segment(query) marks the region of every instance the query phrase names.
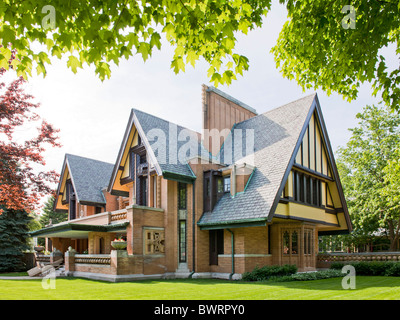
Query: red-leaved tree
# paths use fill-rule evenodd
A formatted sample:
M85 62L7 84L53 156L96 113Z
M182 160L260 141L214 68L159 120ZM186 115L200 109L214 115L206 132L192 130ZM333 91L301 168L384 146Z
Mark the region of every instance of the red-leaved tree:
M21 143L16 141L15 136L16 129L21 128L24 124L41 120L40 116L33 111L41 105L32 103L33 96L24 92L23 85L26 81L21 77L13 81L7 85L3 80L6 70L0 67L0 214L3 212L2 208L17 210L23 210L30 212L38 206L42 197L53 192L51 184L57 182L59 175L54 171L38 171L38 167L41 168L46 165L43 155L45 144L54 147L60 147L57 134L58 130L44 120L41 121L37 135Z

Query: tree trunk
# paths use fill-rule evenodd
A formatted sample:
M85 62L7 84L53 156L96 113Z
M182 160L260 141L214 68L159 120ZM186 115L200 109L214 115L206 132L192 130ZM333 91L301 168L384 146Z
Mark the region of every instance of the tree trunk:
M400 217L398 222L397 220L397 226L395 231L393 220L388 220L389 233L390 247L390 251L397 251L398 249L398 242L400 234L399 235L400 221Z

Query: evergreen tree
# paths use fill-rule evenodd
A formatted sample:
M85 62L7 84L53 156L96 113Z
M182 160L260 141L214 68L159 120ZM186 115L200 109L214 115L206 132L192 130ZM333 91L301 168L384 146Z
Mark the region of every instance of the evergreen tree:
M26 211L16 211L2 207L3 212L0 216L0 272L21 271L25 271L25 266L22 259L25 251L29 249L29 225L32 219Z
M68 215L67 213L59 212L55 212L53 209L55 198L54 196L50 196L46 202L41 215L39 221L43 228L50 224L50 218L51 220L51 224L58 224L58 223L66 221L68 219Z

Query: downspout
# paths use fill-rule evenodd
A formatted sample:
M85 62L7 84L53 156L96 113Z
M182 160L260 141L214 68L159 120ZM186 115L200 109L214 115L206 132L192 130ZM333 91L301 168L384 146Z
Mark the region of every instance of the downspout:
M229 276L229 280L232 280L232 277L235 272L235 268L234 253L234 234L232 230L228 229L227 229L231 234L231 249L232 247L231 254L231 274Z
M195 272L195 231L196 227L195 222L195 181L194 179L192 186L192 269L193 269L188 278L191 279L193 275Z

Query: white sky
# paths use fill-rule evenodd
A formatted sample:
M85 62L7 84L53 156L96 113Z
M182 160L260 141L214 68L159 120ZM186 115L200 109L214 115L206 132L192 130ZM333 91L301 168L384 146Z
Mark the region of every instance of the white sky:
M176 76L170 68L173 51L168 45L164 45L161 51L154 51L153 55L145 64L139 55L121 62L119 67L112 67L111 79L102 82L95 76L94 68L79 69L76 75L66 67L66 62L55 59L52 65L47 67L48 72L46 78L34 75L29 81L27 88L41 104L38 113L51 124L60 129L62 148L48 149L46 153L47 164L46 169L60 172L65 153L69 153L114 163L124 134L131 108L136 108L197 131L201 131L201 84L213 85L208 82L207 73L208 66L203 61L197 62L195 70L190 66L186 66L186 72ZM257 29L245 36L240 36L236 51L250 58L250 70L228 87L219 86L218 88L256 109L259 114L312 93L314 90L304 92L295 82L284 79L277 70L270 50L275 43L282 26L286 19L286 9L281 5L274 3L262 29ZM317 91L333 150L345 145L350 135L347 129L356 126L355 114L362 110L363 106L377 102L376 98L371 97L370 85L366 85L361 88L358 100L348 103L337 95L328 96L321 91ZM397 61L393 54L393 64Z

